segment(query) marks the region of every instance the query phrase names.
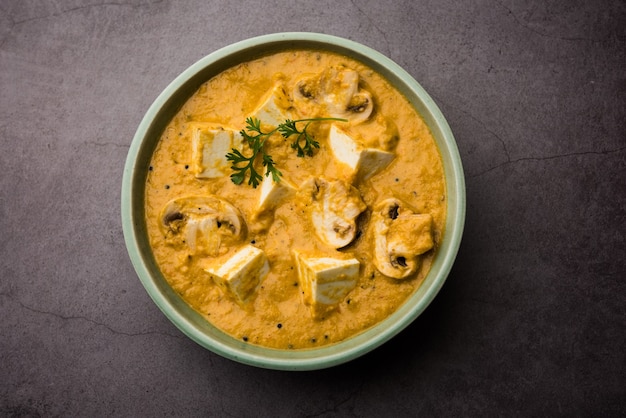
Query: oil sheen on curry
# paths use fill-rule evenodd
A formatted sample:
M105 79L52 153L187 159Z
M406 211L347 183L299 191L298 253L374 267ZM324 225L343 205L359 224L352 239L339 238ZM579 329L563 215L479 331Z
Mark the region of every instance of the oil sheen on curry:
M295 50L262 57L231 68L205 82L181 108L164 131L153 155L146 185L145 214L153 254L167 282L191 306L219 329L246 343L281 349L305 349L340 342L373 326L392 314L421 284L429 270L443 233L446 210L446 191L441 156L428 128L407 99L374 70L350 58L322 51ZM258 186L250 177L256 172Z

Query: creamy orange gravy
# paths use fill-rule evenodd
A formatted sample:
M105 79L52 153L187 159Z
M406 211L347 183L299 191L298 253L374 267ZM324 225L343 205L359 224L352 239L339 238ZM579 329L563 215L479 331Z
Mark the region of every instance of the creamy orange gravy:
M146 185L145 217L154 256L166 280L183 299L210 322L232 336L252 344L282 349L304 349L338 342L365 330L389 316L420 286L430 267L443 231L446 212L446 189L441 157L429 129L404 96L397 91L382 77L361 63L343 56L320 51L296 50L264 57L232 67L204 83L179 111L164 131L153 155ZM318 240L303 209L294 198L283 203L275 209L270 227L259 232L249 224L243 244L251 243L265 252L271 268L250 300L243 306L216 285L205 270L211 258L191 252L184 242L169 239L160 227L162 209L173 199L191 195L213 195L224 199L239 209L246 223L253 223L260 188L233 184L228 174L221 178L197 179L190 170L192 154L189 127L194 122L212 122L239 131L246 126L245 120L277 82L283 83L288 94L292 92L298 79L304 74L319 74L331 67L340 65L357 71L360 78L359 85L373 94L374 110L368 121L349 127L350 132L375 146L380 146L378 138L386 138L397 129L397 145L392 147L396 157L386 168L369 179L356 185L367 208L359 220L360 235L342 251L329 248ZM404 201L417 213L426 213L432 215L432 234L434 248L420 256L421 265L415 274L403 279L394 279L381 274L373 264L374 239L370 219L371 212L378 202L391 197ZM360 262L358 282L345 298L322 317L314 317L304 300L293 255L294 250L338 258L354 257ZM298 158L289 143L278 135L273 136L267 148L284 178L298 186L312 176L350 181L350 177L344 166L333 158L327 139L330 123L316 123L311 130L321 145L312 157Z

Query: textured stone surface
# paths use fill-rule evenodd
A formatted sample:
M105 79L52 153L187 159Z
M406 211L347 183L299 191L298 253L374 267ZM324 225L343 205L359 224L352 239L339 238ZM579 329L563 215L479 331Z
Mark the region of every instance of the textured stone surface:
M626 414L625 345L626 325L626 4L622 1L539 1L481 0L473 2L442 0L384 2L380 1L189 1L7 0L0 3L0 325L0 415L51 416L339 416L580 415L613 416ZM377 49L403 66L428 90L444 112L456 136L467 174L467 227L458 259L440 295L422 316L390 343L349 364L318 372L292 373L256 369L223 359L188 340L158 311L137 279L123 244L119 206L123 164L134 132L150 103L177 74L201 57L225 45L251 36L280 31L317 31L347 37Z

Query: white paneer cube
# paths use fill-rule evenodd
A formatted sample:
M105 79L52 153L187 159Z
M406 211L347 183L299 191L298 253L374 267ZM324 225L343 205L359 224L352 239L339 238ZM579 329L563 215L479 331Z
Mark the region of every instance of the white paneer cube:
M241 150L243 139L239 132L212 125L195 124L191 126L192 158L192 162L191 167L194 174L197 178L219 178L228 175L231 164L225 157L233 148Z
M340 259L329 257L309 257L294 251L298 272L299 280L303 293L305 303L310 306L314 317L320 316L339 303L353 290L357 283L359 275L360 263L356 258L346 259Z
M263 179L261 185L258 205L249 220L249 228L252 233L260 233L269 229L273 223L275 210L284 202L286 198L293 196L296 192L296 186L284 178L281 178L280 182L275 182L270 176Z
M281 178L280 182L275 182L270 176L263 179L260 190L259 204L257 210L258 213L260 213L273 208L282 202L286 198L296 192L296 186L284 178Z
M209 274L212 279L224 292L232 297L241 305L245 304L253 295L261 282L265 278L269 271L269 263L265 253L261 250L251 245L245 245L224 263L210 267L205 270Z
M281 84L277 84L265 95L260 104L252 113L250 117L258 119L264 124L275 127L282 123L287 119L290 119L290 112L287 110L291 105L290 101L282 85Z
M389 152L373 148L365 148L340 128L333 124L330 129L329 140L331 149L336 159L345 164L352 170L357 181L364 181L388 166L395 157L394 153Z

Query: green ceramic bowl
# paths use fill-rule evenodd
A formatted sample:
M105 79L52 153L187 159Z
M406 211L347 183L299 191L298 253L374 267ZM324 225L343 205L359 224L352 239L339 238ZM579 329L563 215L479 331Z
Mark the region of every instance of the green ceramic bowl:
M130 258L140 280L151 297L164 314L187 336L202 346L220 355L239 362L264 368L290 370L308 370L326 368L352 360L380 346L402 330L423 312L441 289L453 265L461 240L465 216L465 188L463 170L455 140L447 122L437 106L424 89L402 68L379 52L349 40L327 35L311 33L277 33L245 40L223 48L198 61L181 74L158 96L139 125L129 150L124 170L121 199L121 211L125 241ZM149 245L144 218L144 187L151 157L162 131L183 103L207 80L233 65L270 53L291 48L311 48L336 52L359 60L385 76L391 84L403 93L425 119L433 134L442 155L447 185L448 208L444 237L430 272L419 289L393 314L373 328L337 344L306 350L277 350L250 345L228 335L213 326L191 308L170 288L156 264Z

